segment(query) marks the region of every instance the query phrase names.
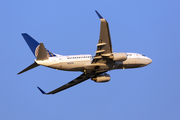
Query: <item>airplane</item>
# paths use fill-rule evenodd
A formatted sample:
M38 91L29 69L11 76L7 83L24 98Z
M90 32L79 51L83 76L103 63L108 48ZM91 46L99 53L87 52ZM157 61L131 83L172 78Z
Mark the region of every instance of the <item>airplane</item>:
M37 58L33 61L35 62L20 72L19 71L18 75L29 70L34 68L40 65L59 70L70 71L79 71L83 72L80 76L71 81L64 85L54 90L47 93L43 91L40 87L36 87L40 90L41 93L46 95L53 94L57 93L87 80L90 79L98 83L111 81L110 80L110 75L105 72L107 72L111 70L120 69L126 69L143 67L148 65L153 62L152 61L151 59L144 55L136 53L113 52L112 47L110 33L108 23L95 9L95 11L99 18L101 22L100 29L100 33L99 40L97 45L97 49L95 53L95 55L86 54L82 55L71 55L65 56L53 53L46 49L43 43L39 43L29 35L26 33L22 33L22 35L32 52L35 56Z

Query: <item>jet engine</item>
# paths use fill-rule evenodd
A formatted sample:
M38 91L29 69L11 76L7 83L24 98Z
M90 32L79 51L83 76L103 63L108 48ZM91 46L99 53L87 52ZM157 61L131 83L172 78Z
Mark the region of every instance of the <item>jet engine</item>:
M110 75L106 73L98 75L95 77L90 79L96 82L106 82L110 81Z
M113 61L117 61L121 62L126 60L127 58L127 54L125 53L112 53L113 55Z

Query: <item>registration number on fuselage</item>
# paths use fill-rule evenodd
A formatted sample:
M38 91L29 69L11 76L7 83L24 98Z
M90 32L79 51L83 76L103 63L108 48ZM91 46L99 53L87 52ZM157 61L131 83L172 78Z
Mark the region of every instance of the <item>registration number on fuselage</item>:
M74 62L68 62L70 63L66 63L69 64L74 64Z

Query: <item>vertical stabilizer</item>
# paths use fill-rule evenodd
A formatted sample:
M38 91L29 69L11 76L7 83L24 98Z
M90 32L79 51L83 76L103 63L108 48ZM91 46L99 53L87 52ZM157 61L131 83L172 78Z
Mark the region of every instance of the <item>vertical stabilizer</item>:
M29 35L26 33L22 33L22 35L28 45L35 57L37 57L37 55L40 43L38 42ZM49 57L53 57L56 56L56 55L45 48L45 50L46 50Z
M22 33L22 35L29 47L34 55L35 55L35 51L37 47L39 44L38 42L26 33Z

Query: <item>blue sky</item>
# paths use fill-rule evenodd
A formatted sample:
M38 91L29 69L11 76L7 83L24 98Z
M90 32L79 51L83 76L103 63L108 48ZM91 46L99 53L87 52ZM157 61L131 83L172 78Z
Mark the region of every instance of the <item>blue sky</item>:
M180 79L179 69L180 37L180 1L176 0L153 0L149 1L141 0L123 0L119 1L113 0L109 1L97 0L85 1L81 0L71 1L61 1L57 0L51 1L47 0L43 1L39 0L33 0L29 1L17 0L15 1L0 1L0 33L1 45L0 50L2 55L1 58L0 92L1 96L0 103L0 120L25 119L27 120L38 119L50 120L49 119L57 120L61 119L66 120L78 119L93 120L107 120L111 119L116 120L122 119L123 120L178 120L180 119ZM80 72L71 72L59 71L41 66L17 76L17 73L28 66L33 63L34 57L20 33L28 33L39 42L43 42L46 47L51 51L62 55L83 54L94 54L99 37L100 27L100 21L94 10L96 10L109 22L112 44L114 52L134 52L144 54L152 59L153 63L143 68L123 70L116 70L108 72L111 76L111 81L106 83L96 83L90 80L84 82L78 85L54 95L45 96L40 93L36 87L39 86L48 92L70 81L80 75Z

